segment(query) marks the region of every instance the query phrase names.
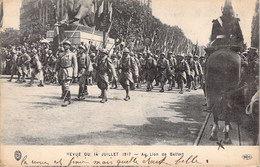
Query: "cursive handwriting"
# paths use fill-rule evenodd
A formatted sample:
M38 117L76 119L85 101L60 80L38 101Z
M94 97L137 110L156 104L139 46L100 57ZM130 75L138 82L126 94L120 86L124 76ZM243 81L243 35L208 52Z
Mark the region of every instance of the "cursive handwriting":
M49 165L49 163L45 161L33 160L31 160L31 164L34 165ZM21 165L28 165L27 159L27 155L25 156L24 157L21 162Z
M120 166L122 164L128 164L133 163L138 164L137 159L136 157L131 157L131 159L129 160L122 160L118 159L117 162L117 166Z
M150 165L151 164L161 165L163 163L169 165L171 165L165 162L166 158L166 155L163 159L159 160L153 160L150 156L147 160L143 160L143 163L146 164Z
M181 164L187 164L194 163L192 164L196 163L201 164L198 160L198 155L193 156L193 155L190 156L186 159L184 159L184 155L182 155L178 160L177 159L175 163L176 165Z
M83 160L79 161L81 160L75 160L74 161L75 157L72 157L69 162L67 166L71 166L84 164L88 164L89 162Z

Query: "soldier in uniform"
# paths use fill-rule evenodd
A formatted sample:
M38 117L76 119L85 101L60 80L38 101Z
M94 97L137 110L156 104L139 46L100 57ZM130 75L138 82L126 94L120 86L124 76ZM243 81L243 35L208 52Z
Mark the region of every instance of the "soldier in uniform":
M139 61L135 56L134 52L130 52L130 56L134 61L135 66L137 67L137 71L132 71L133 79L134 82L132 83L131 81L130 85L130 89L132 90L135 90L135 83L137 83L139 79L139 69L140 65ZM135 70L133 68L130 70Z
M198 55L194 55L194 64L195 68L194 72L195 70L194 81L194 87L195 85L194 90L195 90L197 89L200 81L200 77L204 74L203 73L202 67L199 61L199 57Z
M195 79L196 69L197 71L195 64L193 60L193 56L192 54L188 54L187 56L187 60L186 60L189 66L190 70L190 75L187 75L187 89L188 87L187 91L190 92L190 91L193 86L194 90L196 89L195 86L194 77Z
M123 99L126 101L130 100L129 92L130 90L130 85L135 83L134 82L133 76L137 76L135 77L138 78L138 68L137 66L134 58L130 56L128 48L124 48L123 51L123 56L120 62L119 68L121 69L121 73L119 82L120 82L121 86L122 85L126 92L126 97Z
M187 84L186 72L188 76L189 74L190 76L190 71L188 63L184 60L184 56L183 54L179 54L178 56L177 54L177 59L176 70L175 68L176 72L176 78L178 85L179 89L180 87L180 92L178 93L183 94L183 87L186 82Z
M16 75L17 71L17 63L18 55L15 49L14 48L11 52L11 61L10 59L11 65L11 76L9 80L7 81L11 82L13 78L13 75Z
M200 83L201 87L203 90L205 96L206 96L205 87L205 79L206 65L206 56L205 55L201 55L200 59L200 63L202 68L202 75L200 75Z
M144 58L145 56L145 54L143 54L140 52L139 51L138 56L140 64L140 71L139 75L140 83L140 87L141 89L141 84L144 83L145 79L145 65L146 63Z
M71 95L69 87L71 83L73 76L77 76L78 69L77 58L75 54L70 51L71 44L70 41L65 41L63 44L63 45L65 52L62 54L61 55L57 62L57 67L56 67L59 72L58 75L59 79L62 89L62 94L61 98L63 99L64 97L64 104L61 106L66 106L71 103Z
M99 89L101 89L101 95L98 97L103 99L99 102L103 103L107 102L107 92L106 92L108 88L109 82L109 70L111 70L113 76L117 81L117 78L114 66L111 60L108 56L108 52L104 49L102 49L101 51L100 49L99 55L96 61L96 64L94 64L94 68L96 69L97 75L97 84Z
M246 100L250 101L250 98L256 93L259 88L259 55L257 53L257 49L253 47L251 47L249 48L248 57L248 67L246 81L247 85L249 85L248 95L248 99Z
M18 62L18 66L20 66L20 71L21 69L20 73L22 74L22 78L21 82L26 82L25 78L26 76L27 74L28 76L29 67L31 58L27 53L25 48L24 47L20 50L22 51L22 55L19 58Z
M167 80L167 72L168 74L170 70L169 67L169 62L165 57L165 53L161 53L160 56L160 57L157 63L158 74L157 74L161 84L161 88L160 92L164 92L164 86Z
M38 86L39 87L44 87L43 82L43 75L42 66L36 49L32 49L32 55L33 53L31 60L31 69L32 67L31 76L31 80L29 84L31 85L34 83L34 79L36 75L37 77L40 82Z
M152 84L156 76L154 75L156 75L156 71L157 61L152 57L152 53L149 51L147 51L147 55L145 63L145 70L146 72L145 77L147 84L147 88L146 90L147 92L152 90L153 88Z
M169 71L168 75L169 89L168 89L169 91L172 90L173 87L175 87L175 69L177 61L176 58L173 57L173 54L170 50L167 55L167 58L169 62Z
M78 48L79 50L77 55L78 67L79 86L78 99L78 100L82 100L85 99L85 95L88 95L88 92L86 82L90 73L93 69L92 68L92 64L90 58L87 54L84 53L85 49L85 47L81 45Z
M119 76L119 60L117 58L115 53L114 52L111 56L112 61L116 71L117 76ZM112 80L112 84L111 89L117 89L118 88L117 83L114 77Z

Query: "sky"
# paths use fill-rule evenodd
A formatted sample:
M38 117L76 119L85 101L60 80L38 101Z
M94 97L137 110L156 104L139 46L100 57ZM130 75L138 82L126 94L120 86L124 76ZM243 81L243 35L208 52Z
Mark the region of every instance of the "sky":
M198 42L199 45L205 45L209 42L209 38L211 33L212 25L212 20L217 18L222 15L221 11L221 7L224 6L225 0L152 0L152 11L153 15L159 19L164 23L172 26L176 25L182 29L186 37L190 39L194 43ZM250 46L251 36L251 25L256 3L256 0L231 0L234 12L240 19L240 24L244 38L244 40L247 44L247 46Z
M172 26L176 26L176 25L182 29L186 37L190 39L194 43L198 42L199 45L205 45L209 42L209 38L211 33L212 24L212 20L218 18L221 14L221 8L224 4L225 0L152 0L152 11L153 15L159 19L164 23ZM240 19L240 24L244 38L245 42L250 46L251 30L251 24L254 13L255 6L256 0L232 0L233 8L236 14ZM21 2L21 0L4 0L4 11L3 28L12 27L19 30L19 17Z

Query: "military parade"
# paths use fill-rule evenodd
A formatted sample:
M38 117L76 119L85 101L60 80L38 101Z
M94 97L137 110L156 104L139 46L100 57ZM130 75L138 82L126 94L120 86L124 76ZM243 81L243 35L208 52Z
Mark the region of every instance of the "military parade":
M209 42L206 46L202 47L197 44L193 44L184 38L177 41L171 33L171 28L166 28L161 33L159 29L145 32L151 36L131 37L139 33L144 33L147 29L137 30L132 30L133 25L138 26L137 21L131 25L133 16L124 24L126 35L119 34L111 44L109 33L119 33L123 28L116 29L121 23L112 20L112 10L120 14L114 6L113 1L97 1L76 2L70 0L66 7L65 19L59 19L57 15L58 11L58 2L50 0L50 4L54 14L54 31L49 31L46 36L32 41L33 35L25 37L22 42L1 47L1 70L2 76L1 80L5 79L4 84L29 91L34 90L41 96L46 96L52 100L49 90L60 98L52 107L62 106L62 109L86 111L93 106L100 109L105 106L104 111L112 111L116 108L121 108L126 113L131 113L131 108L129 104L139 106L141 111L149 112L157 108L163 108L167 112L164 104L174 98L178 100L191 97L192 104L186 102L176 108L189 109L185 114L197 117L201 130L205 135L208 127L207 137L196 130L197 141L196 145L204 142L205 138L210 141L219 141L218 130L220 126L219 121L224 121L223 140L225 144L231 144L235 142L229 133L233 127L233 121L239 127L244 117L251 120L250 133L254 133L252 146L258 144L257 134L259 123L258 97L259 89L259 46L245 44L238 17L234 16L231 0L226 0L221 10L222 15L211 22L212 28ZM86 25L93 28L88 33L88 41L77 41L77 32ZM97 31L101 31L100 40L94 39ZM95 8L97 4L97 13L91 13L90 7ZM71 3L81 3L77 9ZM206 117L205 125L201 126L203 122L201 119ZM159 126L160 128L165 123L163 119ZM160 104L153 101L156 96ZM117 114L119 120L125 116ZM100 13L101 8L108 13ZM146 109L150 104L154 109ZM193 113L193 107L199 114ZM173 116L178 120L178 114ZM138 1L133 3L144 4ZM143 102L145 107L140 106ZM108 124L101 124L105 127ZM48 34L53 34L50 38ZM169 106L174 107L174 103ZM188 121L183 118L183 122ZM66 33L66 37L62 36Z

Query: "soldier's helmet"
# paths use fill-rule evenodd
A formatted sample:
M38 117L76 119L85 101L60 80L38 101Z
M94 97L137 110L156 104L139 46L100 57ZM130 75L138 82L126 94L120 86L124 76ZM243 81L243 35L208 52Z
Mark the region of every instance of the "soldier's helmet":
M194 55L194 58L199 58L199 56L198 55Z
M90 55L91 57L95 57L95 53L91 53Z
M104 53L104 54L108 55L108 53L106 49L100 49L100 53Z
M159 55L164 55L165 57L165 53L163 52Z
M128 48L124 48L123 51L123 53L129 53L130 52Z
M146 54L148 55L152 55L151 51L149 49Z
M168 54L173 54L173 52L171 51L169 51Z
M203 54L199 57L201 58L205 58L205 55Z
M67 45L66 44L70 46L71 46L71 42L67 40L63 42L63 45Z
M15 54L16 52L16 50L14 49L12 49L11 53Z
M194 56L190 53L186 56L192 58Z
M52 54L52 50L48 50L48 54Z
M177 57L182 58L184 58L184 54L177 54Z
M130 56L135 56L134 52L130 52Z
M77 48L82 49L86 50L84 49L86 48L82 45L81 45Z
M37 51L34 47L32 50L32 53L37 53Z

